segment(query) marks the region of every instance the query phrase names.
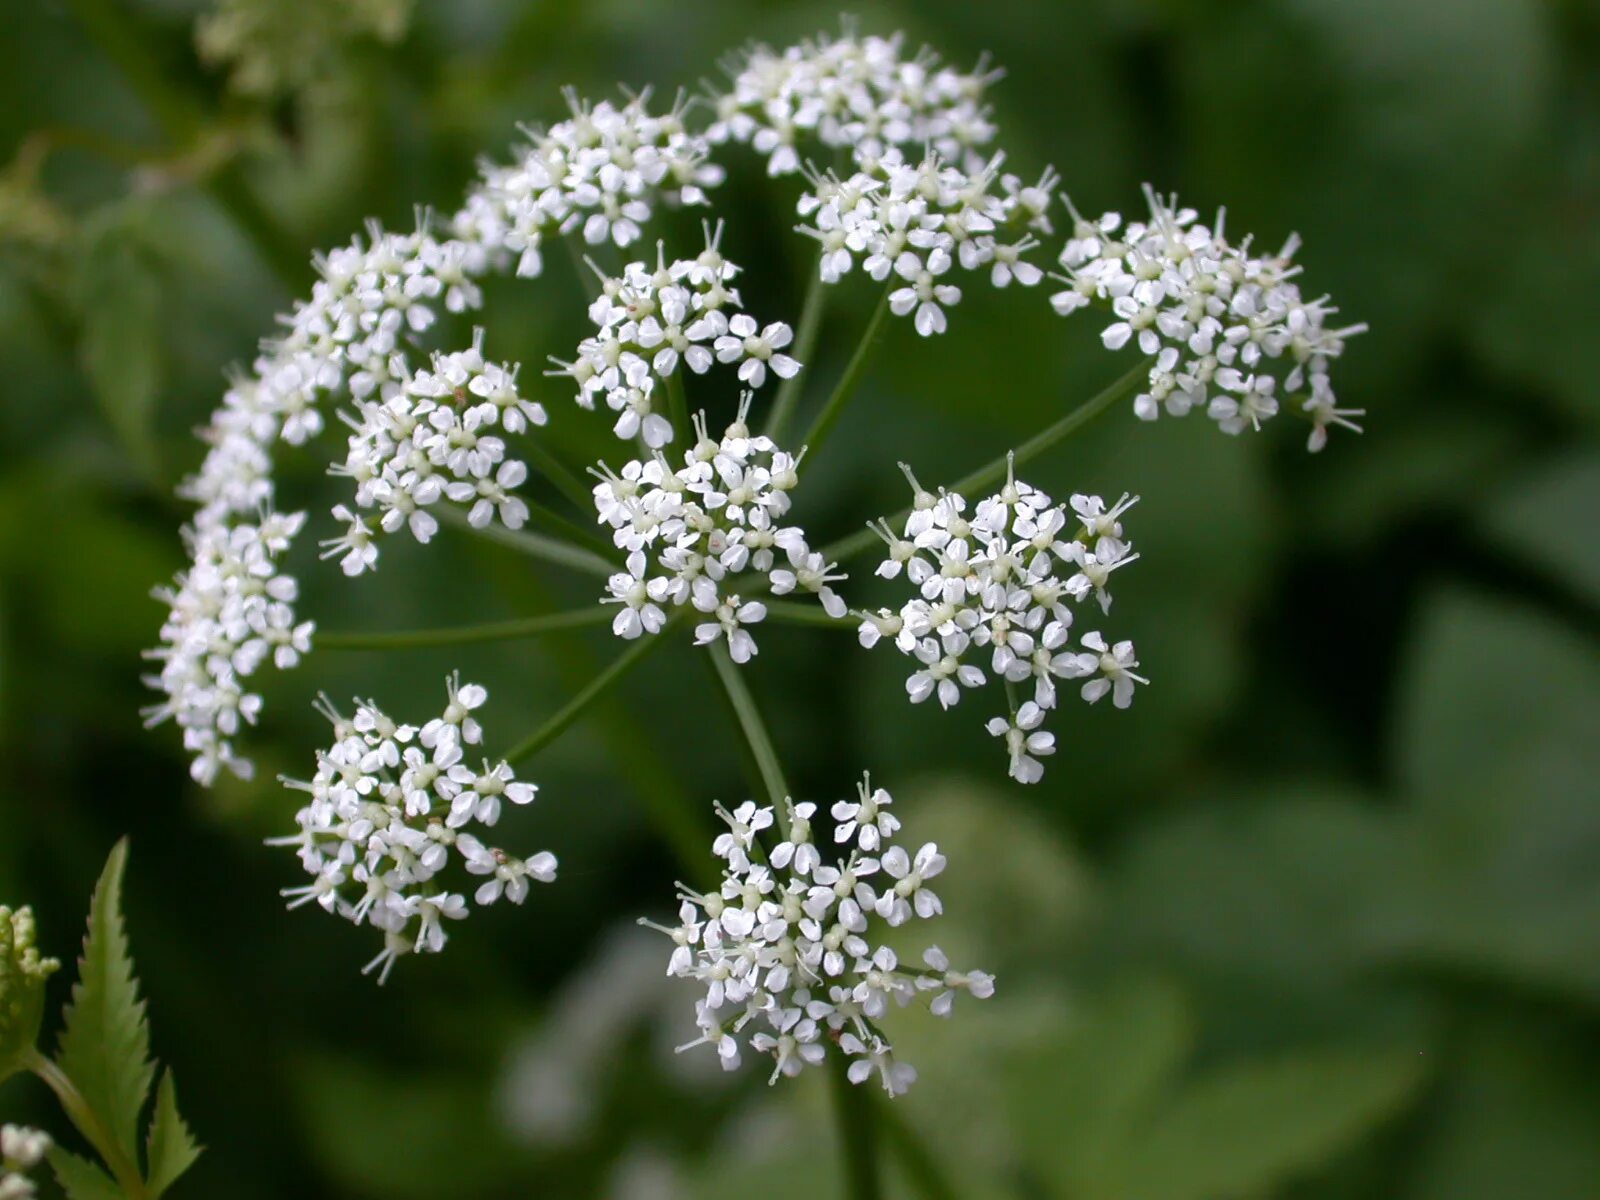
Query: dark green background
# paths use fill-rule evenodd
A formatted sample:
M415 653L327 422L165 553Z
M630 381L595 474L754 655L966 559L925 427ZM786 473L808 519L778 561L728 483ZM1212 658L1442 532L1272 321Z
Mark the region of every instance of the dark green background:
M1494 1200L1600 1197L1600 403L1592 360L1600 311L1600 19L1588 4L1503 0L1285 0L1231 3L938 3L856 6L869 32L902 28L964 65L986 48L1009 73L992 94L1011 164L1028 175L1053 161L1082 209L1135 208L1145 179L1274 243L1300 230L1306 287L1372 327L1334 371L1342 400L1369 410L1367 434L1307 458L1298 422L1234 441L1199 417L1147 427L1116 411L1028 472L1047 489L1140 493L1129 530L1144 558L1124 575L1107 629L1135 639L1151 683L1128 713L1068 704L1044 784L1011 786L976 696L948 715L904 703L904 661L823 631L770 629L750 675L798 790L821 801L846 795L862 768L895 793L916 836L950 846L941 945L998 973L1000 994L941 1025L909 1013L893 1027L924 1078L903 1106L968 1197ZM392 655L320 653L294 673L266 677L267 719L250 743L262 781L201 792L189 784L173 729L140 730L140 660L162 617L146 592L182 563L173 485L200 457L189 432L291 296L213 193L244 179L286 232L290 263L349 236L368 213L405 226L415 203L452 208L481 154L503 155L518 121L559 117L559 84L692 86L747 37L779 44L836 22L822 4L423 2L401 44L328 46L309 88L267 103L235 97L193 54L194 4L165 0L119 5L159 78L194 102L177 132L153 119L124 70L60 2L0 2L0 161L49 130L37 187L15 161L0 189L0 900L35 903L48 947L68 958L96 871L117 836L133 835L128 910L156 1038L209 1152L178 1194L240 1197L823 1196L835 1194L832 1131L817 1080L767 1091L758 1063L731 1081L666 1052L693 1010L632 918L667 913L677 866L644 817L650 804L709 805L746 796L737 743L700 656L675 646L531 765L541 802L505 822L508 843L556 849L562 881L464 924L441 958L405 962L383 991L356 973L375 939L313 911L280 911L297 864L260 840L287 828L295 803L271 778L312 769L314 689L372 695L397 714L427 716L452 665L490 686L490 743L520 738L616 651L604 631L543 643ZM996 293L974 281L941 340L895 325L795 514L824 541L904 502L900 457L928 482L955 476L1029 435L1123 369L1097 342L1094 318L1056 319L1039 293ZM584 604L593 585L460 536L387 549L380 573L351 583L298 547L305 610L329 628L417 628ZM809 250L789 229L794 180L771 182L738 150L715 200L753 312L796 318ZM492 355L537 364L581 335L580 292L559 252L543 280L492 284L485 321ZM816 365L820 388L840 370L874 296L858 277L833 297ZM552 439L577 458L618 448L551 383ZM308 455L281 474L285 500L325 511L331 488ZM31 1080L0 1090L0 1114L63 1126ZM878 595L861 562L852 600Z

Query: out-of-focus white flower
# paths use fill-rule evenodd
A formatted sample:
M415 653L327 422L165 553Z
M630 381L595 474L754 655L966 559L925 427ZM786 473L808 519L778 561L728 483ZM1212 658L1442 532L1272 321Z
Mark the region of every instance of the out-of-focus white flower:
M283 891L291 909L312 903L358 925L368 924L384 932L384 950L364 968L384 981L397 958L412 952L439 952L447 942L445 924L468 916L464 875L480 877L472 901L483 906L504 898L521 905L532 881L553 882L558 863L546 850L521 859L482 842L477 834L497 824L503 801L526 806L536 797L536 786L517 780L508 763L470 765L464 750L482 741L482 729L471 714L488 699L484 688L447 679L447 706L440 716L420 727L397 723L370 701L361 702L348 720L324 701L321 708L334 726L334 744L318 754L317 772L309 782L283 781L311 797L296 815L299 833L270 843L295 846L312 883Z
M313 623L295 619L296 582L276 565L304 524L305 513L273 514L272 446L278 439L299 446L319 434L324 424L319 405L326 396L343 387L360 403L380 405L396 398L407 375L404 351L413 336L429 328L439 307L458 313L482 302L473 274L478 256L464 243L437 240L423 223L412 235L386 232L373 224L367 237L314 259L319 276L309 297L284 318L285 334L266 344L248 376L236 376L201 437L210 447L198 472L181 485L179 494L199 506L184 535L191 564L155 596L170 607L159 647L149 653L162 667L148 682L165 696L145 712L151 725L170 718L181 728L194 779L209 786L223 768L248 778L252 767L233 742L243 724L254 723L262 702L247 681L265 662L286 670L310 649ZM349 512L347 529L334 550L348 572L364 570L376 560L375 530Z
M1331 425L1359 432L1362 410L1338 408L1328 376L1330 362L1342 355L1346 340L1367 330L1364 324L1335 327L1329 320L1339 312L1325 297L1306 301L1297 281L1301 269L1291 262L1300 242L1294 236L1275 254L1256 254L1249 238L1235 246L1224 235L1225 214L1219 211L1214 227L1202 225L1194 209L1179 208L1175 197L1160 197L1146 184L1150 220L1125 224L1120 214L1108 213L1090 222L1070 206L1074 225L1060 255L1062 290L1051 297L1055 310L1065 316L1094 302L1109 308L1114 319L1101 333L1104 344L1115 351L1131 344L1154 359L1147 388L1135 398L1135 413L1145 421L1202 408L1226 434L1239 434L1278 414L1280 402L1291 405L1312 423L1307 449L1322 450Z
M771 1082L825 1062L831 1047L849 1059L849 1079L860 1084L876 1074L890 1096L903 1092L917 1076L909 1065L896 1060L879 1024L891 1011L922 997L936 1015L948 1015L957 991L982 999L994 993L993 977L981 972L957 972L937 946L927 948L921 967L908 966L881 940L882 928L940 915L942 905L926 884L945 868L945 858L931 843L912 853L888 841L899 826L887 813L893 797L864 778L855 801L835 804L835 841L846 846L843 857L825 865L811 837L815 805L786 802L788 835L764 857L752 852L774 819L773 809L746 802L731 813L718 809L730 829L717 837L713 850L726 863L720 888L703 894L682 887L679 925L640 922L669 935L674 943L667 973L696 981L706 990L696 1009L702 1036L679 1048L713 1045L725 1070L736 1069L746 1048L772 1058Z
M745 142L766 158L769 175L789 174L801 169L806 140L830 149L845 149L875 157L896 146L927 147L951 162L964 162L995 136L983 92L1003 75L981 60L970 73L944 65L928 48L904 58L904 36L861 36L848 21L841 37L818 36L778 52L765 45L750 46L726 66L732 83L726 92L712 96L716 117L706 135L712 143Z
M913 704L935 697L944 709L957 705L965 689L982 688L992 677L1005 682L1011 713L988 720L986 730L1006 743L1011 777L1023 783L1036 783L1043 775L1041 759L1055 753L1055 736L1042 728L1045 715L1059 704L1058 680L1086 680L1081 695L1091 703L1109 692L1118 708L1130 705L1135 685L1143 683L1131 641L1108 647L1098 631L1081 636L1082 651L1072 649L1073 604L1095 595L1103 611L1110 611L1110 575L1139 557L1124 538L1121 517L1138 499L1124 495L1110 507L1098 496L1073 494L1069 508L1009 474L1004 488L970 509L964 496L952 492L928 493L904 467L916 497L901 534L880 521L873 527L886 544L888 556L876 573L890 579L903 573L919 593L897 611L858 612L860 643L869 648L888 640L919 664L906 683Z
M603 602L620 605L612 630L627 640L661 631L669 608L687 606L703 616L694 629L697 645L725 640L734 662L746 663L758 650L750 628L767 616L766 604L748 594L765 588L778 595L805 593L816 595L828 614L843 618L847 608L831 586L846 577L809 547L802 528L784 525L801 458L779 449L768 436L752 434L746 422L750 395L745 393L737 416L719 441L709 439L702 414L693 419L698 438L675 468L659 450L650 460L632 460L619 472L600 470L593 490L598 522L611 528L614 544L628 555L626 570L611 577Z

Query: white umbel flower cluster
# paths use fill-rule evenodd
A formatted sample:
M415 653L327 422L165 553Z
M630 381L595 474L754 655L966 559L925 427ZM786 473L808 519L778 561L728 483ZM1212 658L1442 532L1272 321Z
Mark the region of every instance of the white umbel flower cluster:
M145 712L150 724L172 718L182 730L194 779L209 786L223 768L248 778L252 766L234 750L233 738L260 711L260 697L249 690L248 679L266 660L286 669L309 649L313 624L295 620L296 582L276 565L304 523L305 513L273 514L272 447L278 439L299 446L321 431L324 422L318 405L325 395L344 386L359 400L396 395L406 370L402 350L410 337L431 325L437 306L461 312L482 300L472 277L483 256L464 243L435 240L424 227L409 235L388 233L373 225L367 237L314 260L319 274L310 299L295 306L283 338L266 344L249 377L236 379L201 436L210 447L199 471L182 485L180 494L200 506L184 536L192 563L155 596L171 607L158 648L148 653L163 666L148 682L166 697Z
M464 919L470 912L462 881L449 879L456 867L482 879L472 898L481 907L505 898L519 905L527 896L530 881L551 882L556 876L557 858L545 850L521 859L484 843L476 834L497 824L505 801L524 806L536 797L536 785L518 781L507 762L470 764L466 750L482 742L482 729L474 714L488 700L484 687L447 679L447 704L440 716L419 727L397 723L370 701L358 702L353 716L345 719L324 701L321 707L334 726L333 746L318 754L317 771L310 782L283 780L311 797L295 816L300 832L270 844L295 846L312 883L283 891L292 909L311 902L358 925L368 924L384 932L384 950L364 967L384 981L398 957L414 952L439 952L446 943L445 921Z
M709 439L702 414L694 422L698 440L676 468L659 451L652 459L630 461L619 474L605 469L593 491L599 522L612 528L614 544L627 554L626 570L611 577L604 602L620 606L612 630L625 640L661 631L670 608L688 605L703 618L694 631L697 645L725 639L733 661L745 663L758 651L749 627L766 618L766 604L740 593L814 593L830 616L843 618L847 607L830 586L846 577L810 547L801 528L781 524L789 509L801 457L782 451L766 436L752 434L747 425L749 393L744 394L738 415L719 440Z
M527 129L528 144L511 164L484 163L481 182L452 221L456 235L483 248L494 257L515 261L518 276L535 276L542 272L541 246L547 237L578 232L591 246L609 241L622 248L638 239L658 200L684 205L707 204L705 189L721 183L723 168L708 162L709 141L685 129L683 100L659 116L648 111L648 89L618 106L606 100L591 106L569 90L565 94L572 115L547 130Z
M0 1127L0 1200L30 1200L37 1195L37 1187L27 1175L41 1164L54 1144L52 1138L42 1130L8 1123Z
M928 48L905 59L903 34L889 37L860 36L848 25L840 38L822 35L778 52L765 45L752 45L727 65L732 87L713 98L717 118L706 133L710 141L747 143L766 159L770 176L799 171L804 159L800 144L812 138L828 149L853 149L874 157L895 146L925 147L949 161L964 163L996 135L983 92L1003 74L980 63L971 73L943 65Z
M774 809L746 802L732 812L717 807L729 830L717 838L713 850L725 863L721 888L702 894L680 884L679 924L672 928L643 922L669 935L675 943L667 972L705 987L696 1015L702 1036L679 1049L713 1045L725 1070L736 1069L745 1049L773 1057L772 1082L824 1062L831 1048L849 1059L848 1078L859 1085L876 1074L891 1096L903 1093L916 1078L915 1068L896 1059L879 1023L891 1010L921 999L939 1016L949 1015L958 992L980 999L993 995L994 979L982 971L955 971L938 945L927 947L918 966L903 962L884 940L887 929L939 916L943 906L930 885L947 863L933 842L912 851L894 842L900 823L891 810L892 796L864 779L854 800L832 805L833 839L841 856L827 863L813 839L814 804L786 802L788 835L764 850L760 835L774 825Z
M1034 234L1051 232L1048 210L1057 177L1049 168L1034 186L1001 171L1003 156L998 155L968 172L933 155L910 161L895 147L876 157L857 153L858 169L847 177L809 172L810 189L798 201L797 212L812 223L796 228L820 245L819 272L824 283L836 283L860 260L863 271L875 281L897 283L887 298L892 313L912 316L915 330L924 337L946 331L946 310L959 301L963 292L948 273L957 265L970 272L987 268L993 286L1038 284L1044 271L1023 257L1040 244Z
M1178 417L1200 407L1225 433L1238 434L1278 414L1280 403L1296 405L1312 426L1307 447L1314 452L1324 447L1330 427L1337 426L1359 433L1363 410L1338 408L1328 375L1330 361L1341 356L1347 338L1366 331L1365 324L1335 327L1328 323L1338 310L1325 297L1305 300L1296 281L1301 269L1291 262L1300 240L1294 236L1275 254L1255 254L1249 237L1235 247L1224 236L1225 213L1219 211L1214 227L1200 224L1194 209L1179 208L1175 197L1161 198L1146 184L1149 221L1124 223L1120 214L1110 212L1091 222L1073 210L1074 227L1059 257L1067 287L1052 297L1053 308L1063 316L1096 302L1109 306L1114 319L1102 332L1102 342L1113 351L1131 344L1155 359L1147 389L1135 398L1135 413L1142 419L1155 420L1163 410Z
M1055 736L1042 728L1044 717L1059 704L1058 680L1082 681L1079 694L1091 704L1109 693L1116 708L1129 707L1136 684L1144 683L1131 641L1109 645L1098 631L1084 633L1073 648L1074 604L1095 596L1103 612L1110 611L1110 575L1139 558L1124 539L1121 517L1138 499L1125 495L1109 507L1099 496L1074 494L1066 506L1009 474L1003 490L979 502L969 516L967 500L957 492L926 492L902 464L916 496L901 534L881 521L873 528L886 543L888 555L876 574L894 579L903 572L920 594L899 609L860 614L859 641L868 649L887 639L919 664L905 685L913 704L935 697L946 710L958 703L964 690L984 686L992 677L1003 681L1011 712L986 723L989 733L1005 739L1011 777L1023 783L1036 783L1044 774L1040 759L1055 752Z
M761 326L744 311L738 291L729 285L741 269L720 253L721 224L706 231L706 248L695 258L667 262L661 246L654 270L642 261L629 263L618 278L601 277L601 291L588 310L598 332L582 341L572 363L555 360L558 369L547 374L570 377L578 384L577 404L592 410L598 397L618 416L613 431L622 439L641 437L652 450L668 444L675 434L670 419L660 411L665 402L666 379L685 366L700 375L715 363L737 364L740 381L759 389L769 372L787 380L798 372L802 364L783 352L794 336L789 325L779 322Z
M344 416L351 429L345 461L332 470L355 481L355 511L341 503L333 514L347 525L344 535L324 542L324 557L338 557L345 574L353 576L376 567L379 535L406 529L421 543L429 542L439 525L430 509L445 501L467 508L469 524L481 529L497 518L504 527L517 530L526 522L529 509L511 492L528 476L525 463L509 457L501 432L514 434L548 423L544 407L521 396L516 388L517 367L485 362L480 329L468 351L433 356L430 368L407 375L391 396L359 401L356 414ZM375 520L362 514L377 509Z

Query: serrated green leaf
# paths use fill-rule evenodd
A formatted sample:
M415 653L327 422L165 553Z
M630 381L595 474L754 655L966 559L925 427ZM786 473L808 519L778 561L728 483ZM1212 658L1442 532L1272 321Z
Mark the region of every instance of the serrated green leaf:
M202 1149L178 1110L174 1078L170 1070L162 1075L148 1137L147 1182L151 1197L158 1197L197 1161Z
M154 1067L149 1058L149 1036L120 907L121 886L127 857L126 839L113 848L93 895L77 983L65 1014L57 1062L75 1084L130 1163L138 1160L136 1137L139 1117L153 1079Z
M57 1146L48 1151L48 1160L59 1184L69 1200L125 1200L122 1191L100 1167Z
M1114 1193L1130 1200L1226 1200L1235 1196L1267 1194L1295 1176L1322 1163L1396 1113L1412 1095L1423 1076L1426 1061L1417 1046L1376 1049L1303 1052L1274 1061L1224 1069L1186 1088L1136 1142L1136 1149L1124 1158L1122 1182Z

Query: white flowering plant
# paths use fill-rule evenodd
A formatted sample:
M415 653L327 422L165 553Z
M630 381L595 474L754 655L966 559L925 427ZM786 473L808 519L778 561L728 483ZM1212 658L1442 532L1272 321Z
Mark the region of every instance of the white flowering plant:
M905 655L910 703L978 704L1011 781L1036 784L1052 755L1074 752L1057 712L1068 694L1125 709L1161 675L1111 623L1112 588L1137 587L1136 495L1046 494L1021 473L1098 415L1126 403L1139 421L1202 410L1224 435L1254 434L1285 413L1303 419L1312 453L1363 415L1335 398L1330 370L1361 325L1340 325L1329 298L1301 291L1293 237L1269 253L1149 187L1139 216L1082 217L1047 164L1016 174L984 96L1002 74L985 61L967 71L848 26L840 36L741 51L724 86L662 105L649 91L592 103L569 92L566 115L482 172L457 211L423 213L410 233L379 227L314 260L318 280L228 389L202 434L206 455L180 491L196 508L183 534L191 561L165 588L149 722L176 726L199 784L252 776L249 729L261 719L260 673L294 669L316 650L482 642L609 624L620 653L521 741L486 755L486 688L451 675L442 712L417 725L392 719L374 698L317 702L334 727L308 778L283 781L306 797L287 836L308 879L283 888L290 908L316 907L379 934L368 969L383 983L405 955L444 951L452 924L497 901L536 903L530 883L556 883L557 853L510 854L488 840L506 805L531 806L539 789L516 773L668 637L703 646L749 752L760 795L717 808L719 880L686 854L676 923L644 918L668 938L666 972L693 983L699 1038L727 1069L763 1057L775 1082L814 1066L898 1096L917 1076L890 1041L899 1009L919 1006L940 1017L997 991L990 974L954 966L935 942L904 947L899 930L940 916L936 877L962 869L934 844L898 840L916 807L865 781L849 795L793 796L750 686L768 621L817 628L818 655L854 654L847 630L869 651ZM964 292L989 284L1010 303L1094 314L1107 350L1139 357L1118 380L948 486L925 488L907 465L911 504L831 542L798 524L802 486L864 380L886 315L906 319L930 357L949 352ZM429 544L447 524L497 539L595 583L592 604L493 624L399 634L318 630L284 564L305 536L347 577L377 572L390 534ZM543 371L498 360L487 333L440 345L441 317L481 311L490 276L537 279L557 242L581 262L588 295L550 299L587 312L586 336ZM765 311L714 209L729 161L754 154L788 192L796 235L815 263L798 313ZM810 374L829 292L859 283L879 296L837 383L821 393ZM347 489L327 517L288 503L274 469L283 454L312 456ZM597 463L563 461L547 434L563 421L607 423L618 446ZM885 555L875 574L906 591L897 607L868 605L847 566L876 548ZM706 214L698 244L673 245L651 228L672 208ZM719 420L717 376L740 398Z

